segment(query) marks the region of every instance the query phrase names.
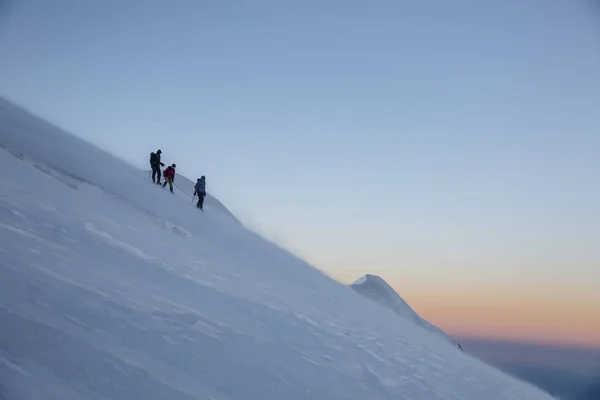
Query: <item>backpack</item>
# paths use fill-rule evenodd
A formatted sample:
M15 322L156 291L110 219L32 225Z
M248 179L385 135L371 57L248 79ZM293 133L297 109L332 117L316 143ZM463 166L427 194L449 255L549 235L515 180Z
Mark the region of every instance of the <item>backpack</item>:
M157 165L160 163L160 156L153 152L151 153L150 154L150 163L152 166Z

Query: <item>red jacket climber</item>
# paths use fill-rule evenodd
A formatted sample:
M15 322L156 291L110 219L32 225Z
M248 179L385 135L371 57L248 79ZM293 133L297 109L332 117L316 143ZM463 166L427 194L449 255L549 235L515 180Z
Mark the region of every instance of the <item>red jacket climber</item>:
M166 177L170 177L174 180L175 173L175 169L176 165L174 164L172 165L167 167L163 172L163 175L166 179Z
M163 171L163 175L165 179L165 183L164 181L163 186L164 188L168 183L170 187L170 191L173 192L173 185L175 174L175 170L176 164L172 164L172 165L168 167Z

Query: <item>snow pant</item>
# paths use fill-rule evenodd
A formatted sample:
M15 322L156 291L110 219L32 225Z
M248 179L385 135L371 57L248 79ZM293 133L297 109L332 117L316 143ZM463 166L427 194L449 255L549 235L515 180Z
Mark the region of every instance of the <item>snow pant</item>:
M151 166L152 168L152 178L153 182L160 184L161 176L160 163L159 165L155 165Z
M170 191L173 192L173 178L170 176L166 176L164 177L165 181L163 184L163 188L164 187L167 185L168 182L170 189Z
M203 206L205 194L201 193L199 193L197 194L198 198L197 207L200 207L198 208L203 209Z

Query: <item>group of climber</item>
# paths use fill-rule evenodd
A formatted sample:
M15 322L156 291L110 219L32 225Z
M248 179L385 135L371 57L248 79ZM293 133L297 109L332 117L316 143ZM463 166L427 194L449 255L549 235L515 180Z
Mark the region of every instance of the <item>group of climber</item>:
M156 184L161 185L161 168L165 166L161 161L161 156L162 152L160 149L150 154L150 163L152 171L152 181ZM205 176L197 179L195 186L194 197L198 196L198 200L196 206L201 209L203 209L203 205L206 194L206 185ZM176 164L172 164L162 171L162 176L165 180L162 184L163 189L168 183L171 193L173 193L173 188Z

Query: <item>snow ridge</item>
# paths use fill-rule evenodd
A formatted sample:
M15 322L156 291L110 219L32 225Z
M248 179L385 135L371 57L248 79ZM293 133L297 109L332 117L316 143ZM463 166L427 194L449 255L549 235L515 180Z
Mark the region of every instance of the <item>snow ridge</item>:
M398 315L429 331L439 335L448 340L460 348L460 346L451 339L452 338L439 328L420 317L392 287L383 279L376 275L366 274L350 285L351 288L366 297L390 309Z

